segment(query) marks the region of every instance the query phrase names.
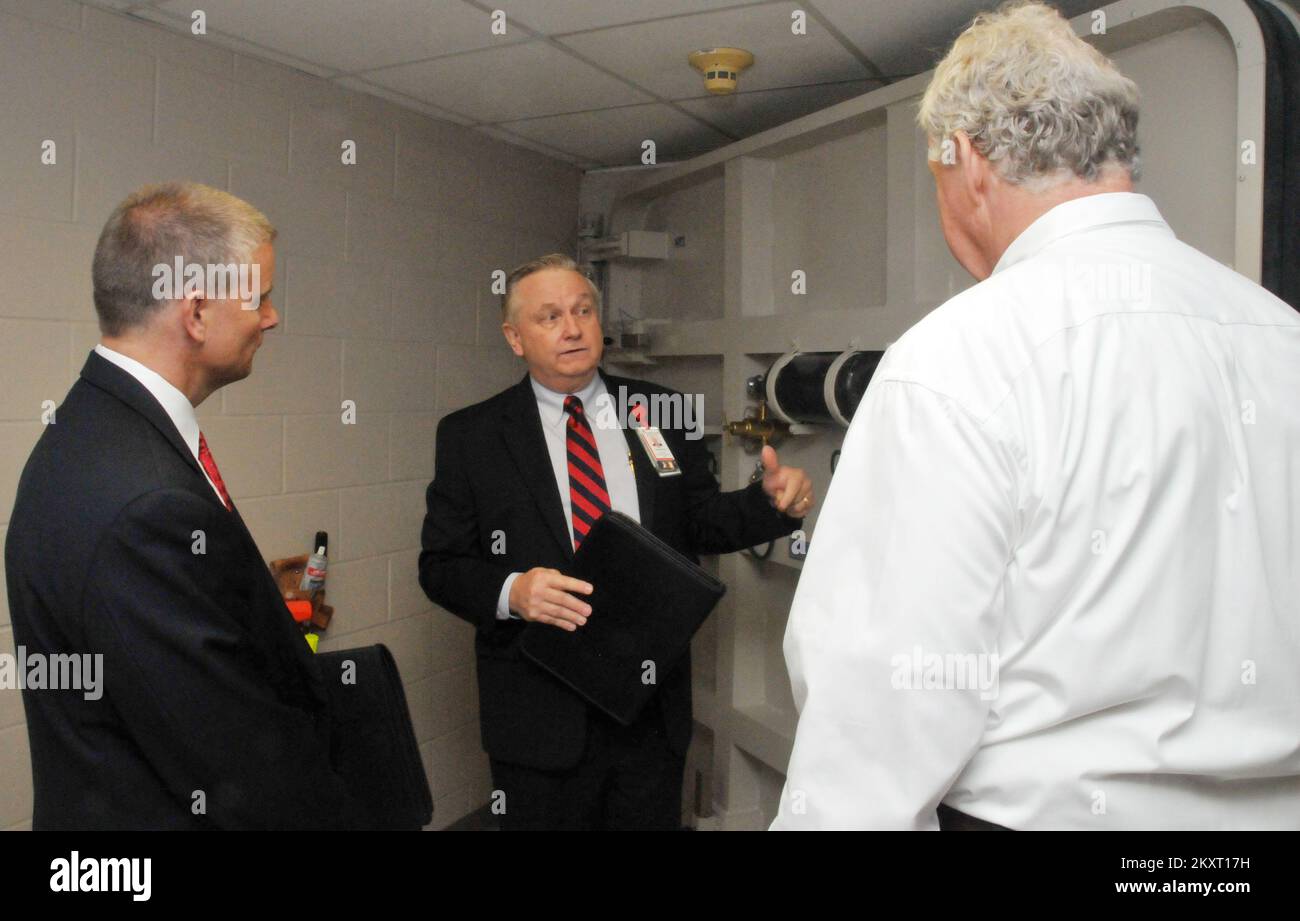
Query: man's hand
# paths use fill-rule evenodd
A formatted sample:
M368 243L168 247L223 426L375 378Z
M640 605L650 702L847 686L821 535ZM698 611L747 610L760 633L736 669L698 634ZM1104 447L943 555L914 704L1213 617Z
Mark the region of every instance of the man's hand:
M508 602L509 608L525 620L549 624L571 631L585 624L592 607L570 593L577 592L590 595L594 586L584 581L566 576L555 569L536 567L517 577L511 585Z
M802 469L779 465L775 449L770 446L764 446L761 454L763 467L762 488L778 511L796 518L803 518L812 510L814 500L811 480Z

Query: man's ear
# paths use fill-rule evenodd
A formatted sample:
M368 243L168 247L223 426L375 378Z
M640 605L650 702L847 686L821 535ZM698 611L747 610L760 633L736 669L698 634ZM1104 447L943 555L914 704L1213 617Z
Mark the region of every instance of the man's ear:
M516 356L523 357L523 349L518 331L508 322L503 322L501 328L507 342Z
M182 300L175 305L181 312L182 323L188 337L195 342L201 344L206 341L207 333L207 316L205 311L209 304L204 298L195 296Z
M956 146L956 151L961 172L963 188L970 201L979 202L985 197L990 179L990 165L985 157L976 150L965 132L959 129L953 133L952 138Z

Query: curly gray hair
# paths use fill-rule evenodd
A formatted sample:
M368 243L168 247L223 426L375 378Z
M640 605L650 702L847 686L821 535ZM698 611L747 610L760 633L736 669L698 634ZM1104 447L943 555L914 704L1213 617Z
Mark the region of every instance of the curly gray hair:
M1043 3L1014 1L975 18L937 67L921 103L917 121L928 137L930 159L939 160L942 141L960 129L969 137L974 148L996 166L1001 176L1011 184L1045 186L1075 176L1091 183L1113 165L1126 169L1134 180L1139 172L1137 87L1101 53L1078 37L1057 10Z

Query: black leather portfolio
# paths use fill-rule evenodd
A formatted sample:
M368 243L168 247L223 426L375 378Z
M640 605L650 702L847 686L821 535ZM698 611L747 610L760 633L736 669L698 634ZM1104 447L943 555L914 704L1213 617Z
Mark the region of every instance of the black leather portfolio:
M593 594L581 597L593 608L586 624L571 632L548 624L528 623L521 639L522 653L625 726L632 722L657 691L658 684L686 653L691 638L725 593L725 585L627 516L610 511L597 520L575 554L571 570L565 573L592 584Z
M331 764L355 796L369 806L379 830L419 829L432 820L433 803L398 670L389 650L382 643L367 647L319 653L315 658L320 667L329 698L331 722ZM353 664L347 670L351 683L343 681L346 662Z

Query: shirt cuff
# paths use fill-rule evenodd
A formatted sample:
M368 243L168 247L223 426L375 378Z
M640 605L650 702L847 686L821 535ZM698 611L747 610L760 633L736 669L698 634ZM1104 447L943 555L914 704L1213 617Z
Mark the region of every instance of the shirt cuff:
M496 619L501 620L521 619L509 610L509 597L511 588L516 578L523 573L517 572L513 572L507 576L503 583L501 590L499 594L496 612Z

